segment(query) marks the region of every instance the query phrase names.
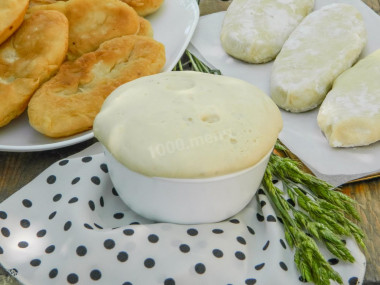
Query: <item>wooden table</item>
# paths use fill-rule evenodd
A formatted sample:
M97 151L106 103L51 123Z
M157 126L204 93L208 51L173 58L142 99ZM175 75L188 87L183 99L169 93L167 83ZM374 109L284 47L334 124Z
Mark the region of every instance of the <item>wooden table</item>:
M36 177L45 169L56 161L78 152L93 144L96 140L91 138L91 140L72 146L59 149L40 152L21 153L5 152L0 152L0 203L4 200ZM368 248L367 261L367 267L364 284L380 284L380 178L376 178L370 180L347 184L342 187L343 191L359 202L360 206L359 210L362 218L361 225L368 237L366 243ZM231 1L211 0L201 0L200 7L202 15L226 9ZM378 13L380 14L380 0L362 0ZM6 276L6 284L19 284L15 280L8 276L6 272L0 268L0 282ZM177 1L175 0L165 0L168 1Z

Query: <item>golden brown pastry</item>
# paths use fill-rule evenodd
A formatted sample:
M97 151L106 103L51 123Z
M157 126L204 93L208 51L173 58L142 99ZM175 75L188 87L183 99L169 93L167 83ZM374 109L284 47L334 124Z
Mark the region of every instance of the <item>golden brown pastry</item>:
M22 23L25 14L30 0L0 0L0 44L2 43L17 30Z
M67 0L30 0L29 3L29 7L32 7L38 5L42 5L51 4L55 3L59 1L69 1Z
M126 3L134 9L136 10L136 11L139 15L144 17L148 15L153 13L159 9L162 4L164 0L120 0Z
M153 29L149 21L142 17L140 17L140 26L139 31L137 35L152 37L153 37Z
M105 42L94 52L88 53L74 61L68 61L63 64L56 75L37 90L29 104L28 113L31 126L41 133L51 137L60 137L72 135L92 128L93 122L105 99L113 90L122 84L140 77L157 73L161 70L165 62L165 50L163 45L151 38L144 36L129 35L113 39Z
M39 11L32 14L10 38L0 46L0 126L4 126L12 120L17 117L26 109L28 102L34 91L58 69L65 57L67 51L68 41L68 22L66 17L62 13L55 11Z
M119 0L71 0L67 1L59 1L53 4L36 6L29 9L30 12L43 9L53 10L57 10L65 14L69 21L69 42L68 59L73 60L86 53L91 52L97 49L101 43L107 40L126 35L130 35L137 34L140 28L140 20L135 10Z

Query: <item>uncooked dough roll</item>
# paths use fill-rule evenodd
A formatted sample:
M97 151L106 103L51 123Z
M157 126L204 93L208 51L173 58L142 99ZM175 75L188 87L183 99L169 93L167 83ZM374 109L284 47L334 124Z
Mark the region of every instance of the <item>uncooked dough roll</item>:
M332 89L327 95L319 110L318 117L318 125L325 134L331 146L336 147L344 147L361 146L370 144L380 140L380 49L358 62L355 66L341 74L335 81Z
M293 112L301 112L313 109L321 103L330 89L335 78L344 71L352 66L359 56L366 43L366 32L364 23L360 12L352 5L335 3L326 6L308 15L300 24L289 37L274 62L271 78L271 97L281 108Z
M222 46L227 53L234 57L247 62L254 63L263 63L273 60L290 34L301 21L313 8L315 0L234 0L229 7L224 18L221 34L221 40Z

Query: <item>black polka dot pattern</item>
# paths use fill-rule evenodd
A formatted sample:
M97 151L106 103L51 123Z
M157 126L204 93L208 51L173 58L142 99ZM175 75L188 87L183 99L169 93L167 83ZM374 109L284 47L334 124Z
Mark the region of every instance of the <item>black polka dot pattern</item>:
M172 278L168 278L164 280L164 285L175 285L176 284L174 279Z
M245 282L246 285L252 285L256 284L256 279L252 278L248 278L250 279L246 279Z
M357 285L359 280L358 279L357 277L352 277L348 280L348 284L351 285Z
M190 236L194 236L198 235L198 231L194 228L191 228L187 230L187 234Z
M69 163L69 160L65 159L67 160L63 160L59 161L59 165L62 166L64 166Z
M257 219L259 222L263 222L265 220L264 216L260 215L262 214L257 213L256 215Z
M148 236L148 241L152 243L157 243L159 241L159 237L157 235L153 234L152 234Z
M114 248L115 244L114 240L110 239L108 239L104 241L104 246L106 249L110 249L109 250Z
M223 257L223 252L219 249L214 249L212 252L215 257L219 258Z
M22 202L22 203L24 206L24 207L28 208L32 207L32 202L28 199L24 199Z
M3 211L0 211L0 219L4 219L3 220L7 219L7 213Z
M34 259L30 261L30 265L34 267L36 267L40 265L41 264L41 260L39 259Z
M24 228L29 228L30 226L30 221L26 219L22 219L20 222L20 226Z
M55 249L55 245L51 245L49 246L45 249L45 253L49 254L53 253Z
M52 279L57 277L58 273L58 269L56 268L52 269L49 273L49 278Z
M67 282L70 284L74 284L78 283L79 279L78 275L74 273L70 273L67 277Z
M206 272L206 268L204 264L202 263L197 263L194 268L196 273L200 274L204 274Z
M46 180L47 183L50 184L54 184L55 183L57 178L56 177L55 175L50 175Z
M77 247L76 250L76 254L81 257L85 256L87 254L87 250L86 246L82 245L81 245Z
M255 268L256 270L260 270L264 268L265 264L266 263L261 263L255 266Z
M124 235L128 236L132 236L134 234L134 230L132 229L127 229L123 230Z
M287 283L307 282L293 271L295 267L288 257L292 252L283 235L282 219L276 214L264 189L259 188L255 197L241 213L216 223L204 224L182 225L152 222L137 215L121 200L109 177L109 171L102 154L72 159L64 159L38 177L41 187L34 187L14 199L12 207L8 207L6 201L0 205L0 255L2 260L17 255L23 262L12 264L9 273L34 283L33 276L39 275L44 284L121 284L125 285L150 284L143 278L154 278L156 284L171 285L179 284L185 280L190 284L278 284L270 281L270 277L283 276ZM362 284L355 269L343 276L344 283L353 284ZM337 270L347 264L331 256L327 262ZM228 273L232 267L238 273L231 278ZM281 181L275 181L278 188L282 187ZM177 265L181 264L181 270L176 272ZM353 246L351 241L347 240L347 246ZM217 278L223 282L212 282ZM41 191L37 196L33 191ZM287 204L295 203L289 199ZM61 260L65 260L64 268Z
M90 156L86 156L88 157L83 157L82 160L82 162L87 163L91 161L92 161L92 157Z
M47 231L44 229L41 230L36 233L36 236L40 238L41 238L45 236Z
M72 222L71 221L67 221L64 225L64 231L68 231L71 227L72 226Z
M146 260L145 258L144 265L145 267L151 269L149 268L153 268L155 265L155 260L152 258L147 258Z
M330 258L332 259L328 259L328 261L330 264L331 265L335 265L339 263L339 259L335 258Z
M124 251L120 251L117 256L117 260L121 262L126 262L128 259L128 253Z
M179 247L180 251L184 253L188 253L190 251L190 247L186 244L181 244Z
M100 271L97 269L93 269L95 270L92 270L90 274L90 278L95 281L99 280L100 278L101 280L101 275L102 275Z
M283 262L281 261L279 264L282 270L283 269L285 271L289 270L288 269L287 265Z
M94 176L92 177L91 178L91 182L95 184L96 185L100 185L101 182L99 178L100 177Z
M53 197L53 201L56 202L57 202L62 198L62 194L59 193L57 194Z

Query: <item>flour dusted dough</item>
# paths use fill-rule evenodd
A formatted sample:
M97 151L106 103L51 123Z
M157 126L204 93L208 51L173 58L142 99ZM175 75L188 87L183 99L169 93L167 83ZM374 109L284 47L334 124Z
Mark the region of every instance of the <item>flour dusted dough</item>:
M335 81L332 89L327 95L319 110L318 117L318 125L325 134L328 139L330 145L334 147L344 147L361 146L370 144L380 140L380 49L358 62L355 66L341 74Z
M301 112L313 109L320 104L330 89L335 78L346 69L350 68L359 56L366 43L366 35L365 26L361 15L355 7L347 4L330 4L308 15L292 33L284 45L274 62L271 79L271 96L278 106L292 112Z
M244 81L224 76L187 71L169 72L141 78L123 85L107 98L94 122L94 134L118 160L132 170L150 176L189 178L218 176L247 168L258 162L271 150L282 127L282 119L278 108L270 98L256 87Z
M221 40L222 46L227 53L234 57L250 63L263 63L274 59L280 50L285 41L293 30L312 9L314 5L314 0L234 0L230 5L225 15L221 32Z

